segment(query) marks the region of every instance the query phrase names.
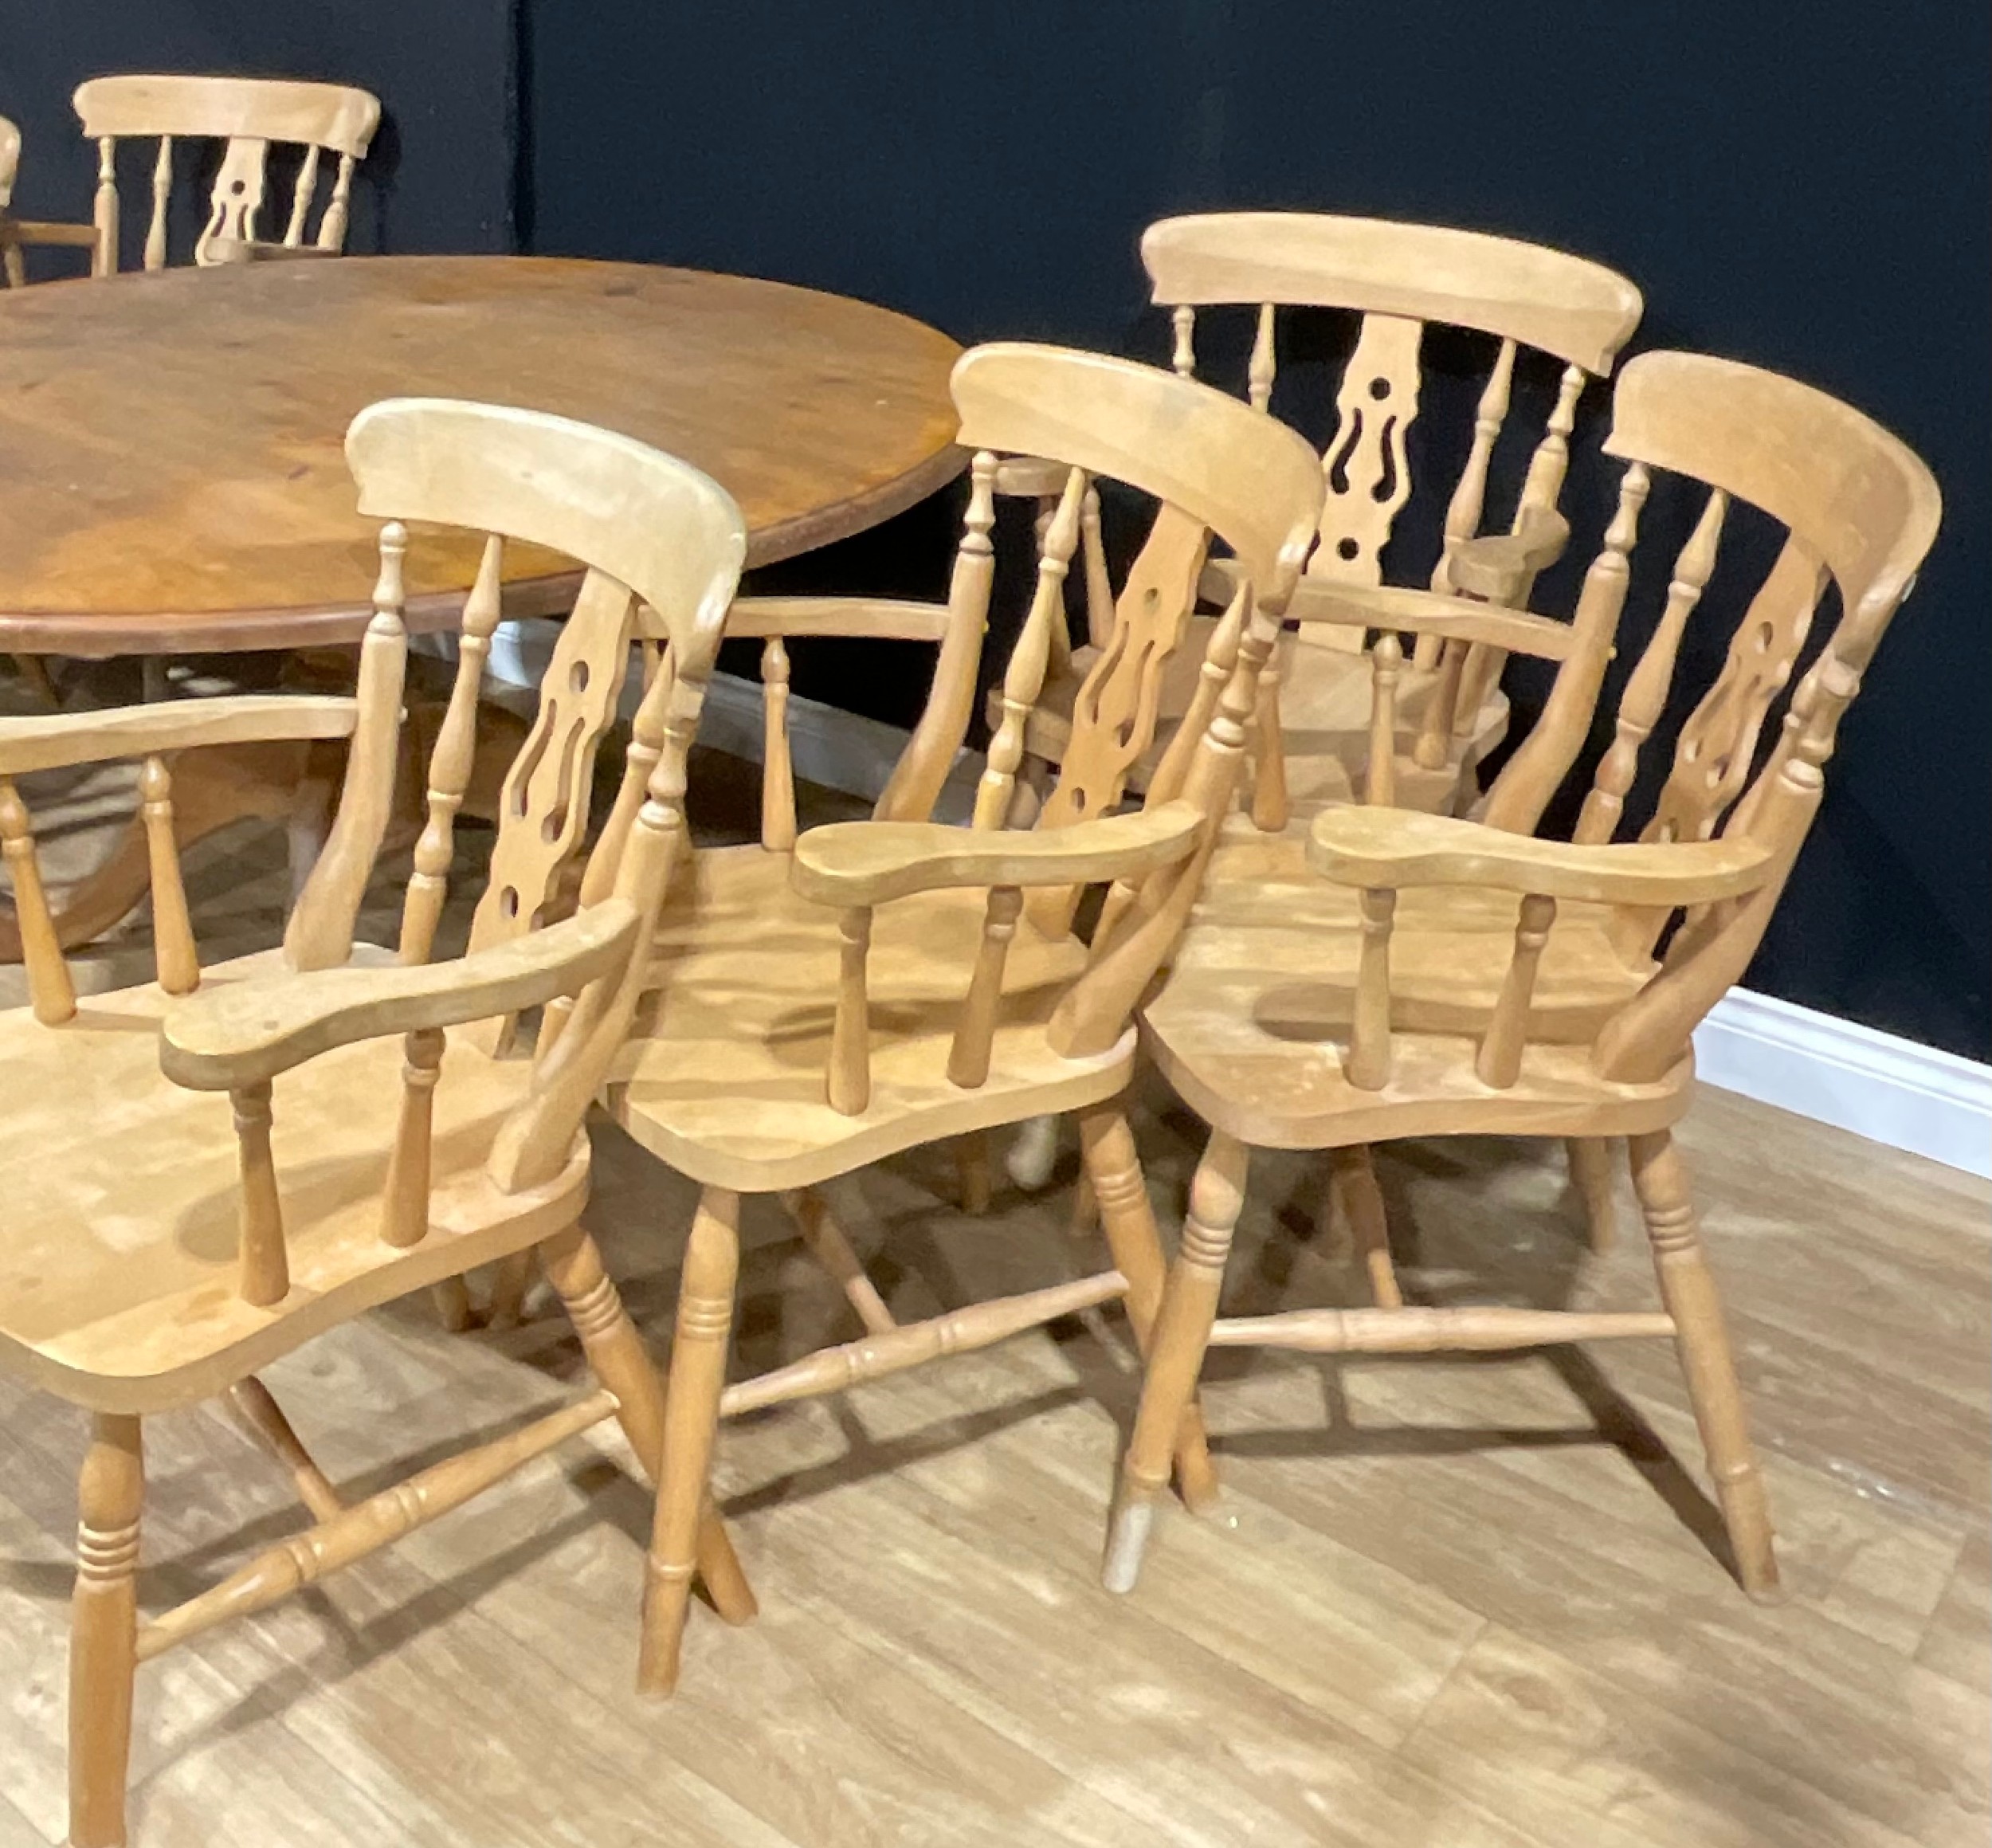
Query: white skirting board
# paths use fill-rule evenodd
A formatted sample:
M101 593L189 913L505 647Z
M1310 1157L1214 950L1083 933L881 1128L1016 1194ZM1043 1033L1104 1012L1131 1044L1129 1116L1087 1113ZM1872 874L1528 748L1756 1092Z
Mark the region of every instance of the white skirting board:
M1981 1176L1992 1176L1992 1067L1743 988L1733 989L1712 1010L1694 1035L1698 1073L1704 1081ZM806 780L868 799L878 796L906 740L904 730L794 696L788 708L790 746L795 774ZM763 746L761 693L755 684L723 673L712 679L700 726L700 743L759 763ZM551 644L551 623L508 624L494 639L492 674L514 685L535 686ZM978 753L960 753L937 808L938 820L966 820L982 764Z
M1992 1068L1866 1026L1739 987L1733 990L1711 1011L1695 1034L1697 1072L1702 1081L1981 1176L1992 1176Z

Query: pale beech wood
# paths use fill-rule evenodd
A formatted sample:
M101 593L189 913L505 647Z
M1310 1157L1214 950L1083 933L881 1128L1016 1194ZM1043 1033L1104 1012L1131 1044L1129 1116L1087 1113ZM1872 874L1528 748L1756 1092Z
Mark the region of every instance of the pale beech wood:
M0 777L0 846L12 877L14 900L33 1012L37 1021L46 1026L57 1026L72 1018L76 1011L74 987L51 916L37 863L30 817L11 777Z
M710 1186L702 1191L685 1249L666 1391L665 1438L653 1529L646 1560L638 1685L647 1694L668 1694L676 1685L680 1642L691 1591L700 1511L704 1502L722 1398L739 1265L739 1195Z
M920 324L873 306L771 282L657 267L530 257L412 257L247 265L222 277L169 270L135 289L21 290L0 298L0 461L11 485L0 512L0 648L73 657L353 644L366 629L371 521L356 511L339 438L359 410L417 382L437 395L535 406L606 427L689 461L723 484L743 512L752 564L769 563L865 529L945 485L964 465L946 394L956 343ZM406 618L414 631L455 630L490 527L425 533L410 561ZM579 579L573 555L537 540L506 548L507 613L556 615L571 606ZM627 583L627 560L605 554L601 567ZM134 426L148 432L142 451L122 440Z
M1360 894L1361 945L1357 969L1346 1070L1349 1082L1362 1090L1382 1091L1390 1078L1391 1060L1390 951L1396 899L1394 889L1365 889Z
M1125 1295L1127 1281L1116 1270L970 1306L922 1321L901 1324L858 1341L818 1350L797 1363L727 1387L720 1400L720 1415L735 1416L789 1400L836 1391L953 1353L971 1352L1054 1320L1075 1314Z
M1130 1014L1181 929L1233 791L1257 686L1318 518L1321 478L1315 455L1292 431L1208 389L1128 363L1053 349L1001 345L966 355L955 374L963 446L1062 465L1064 485L1045 530L1037 592L1005 684L1004 715L971 829L882 818L803 834L790 857L755 849L699 854L670 897L652 951L645 1014L611 1073L604 1103L635 1139L705 1190L684 1274L671 1393L685 1408L684 1473L674 1427L652 1548L642 1676L653 1690L676 1685L690 1572L688 1513L704 1489L723 1366L738 1195L803 1190L916 1144L955 1141L971 1210L978 1209L976 1139L990 1128L1108 1103L1131 1073ZM1082 737L1030 830L1011 826L1022 721L1044 673L1095 473L1111 473L1160 504L1148 550L1116 605L1097 684L1116 689L1087 708L1084 724L1122 732L1097 752ZM1186 613L1211 532L1269 575L1241 590L1207 730L1174 776L1178 795L1124 818L1108 813L1121 793L1113 752L1143 747L1154 707L1111 663ZM1118 1269L1068 1285L979 1304L798 1365L778 1385L736 1387L732 1406L849 1383L874 1364L909 1365L1018 1332L1065 1309L1126 1297L1135 1273ZM1160 1251L1126 1198L1140 1183L1115 1167L1112 1249L1127 1252L1153 1302ZM1120 880L1123 919L1083 942L1069 928L1079 888ZM1214 1487L1199 1428L1183 1431L1185 1493L1206 1501ZM1030 887L1059 895L1050 927L1020 900ZM830 1264L852 1301L853 1261L833 1251Z
M240 1173L237 1292L245 1303L260 1308L280 1305L291 1287L286 1237L271 1140L273 1085L266 1078L229 1088L229 1095L237 1144Z
M147 844L157 979L168 994L190 995L199 984L199 964L175 840L171 775L163 759L154 755L143 759L139 782L141 816Z
M1394 1309L1403 1301L1390 1245L1387 1214L1368 1148L1359 1144L1330 1151L1330 1203L1349 1231L1353 1246L1362 1260L1374 1302L1381 1309Z
M976 1088L986 1080L1002 994L1003 969L1022 906L1024 893L1018 886L997 885L989 889L982 936L959 1021L950 1048L947 1073L951 1082L965 1088ZM964 1195L978 1189L980 1205L965 1203L972 1212L987 1209L990 1180L986 1142L979 1137L973 1139L979 1147L979 1175L964 1176Z
M1143 233L1142 254L1159 302L1194 307L1247 302L1303 306L1337 305L1362 312L1473 327L1553 354L1595 375L1606 372L1637 324L1642 305L1638 291L1626 279L1602 265L1543 247L1480 233L1395 222L1297 213L1235 212L1164 218Z
M764 690L764 728L761 830L762 845L771 851L786 853L793 849L796 838L795 795L787 730L790 663L780 634L771 635L763 645L760 673Z
M728 616L728 635L735 638L818 637L942 642L949 633L947 606L923 602L853 597L760 596L737 598Z
M433 1097L446 1043L441 1026L425 1026L405 1035L400 1112L384 1186L382 1236L388 1244L404 1248L418 1242L426 1231L432 1176Z
M465 600L458 642L458 660L448 704L431 751L424 825L413 850L413 865L405 900L398 951L402 961L415 964L427 961L447 893L447 874L454 857L454 824L472 774L481 685L492 634L500 615L504 540L496 534L488 535L473 583Z
M1253 307L1257 320L1245 381L1249 403L1269 410L1276 376L1276 309L1289 306L1338 309L1360 318L1336 390L1336 422L1321 459L1327 493L1307 577L1290 614L1306 617L1318 587L1355 594L1331 606L1348 612L1378 592L1383 606L1304 628L1262 695L1252 816L1267 831L1352 794L1363 775L1375 716L1359 661L1368 631L1388 626L1386 609L1457 612L1481 646L1464 653L1421 632L1416 653L1421 806L1453 806L1476 764L1500 742L1508 714L1498 685L1505 640L1462 592L1519 610L1567 537L1555 507L1563 481L1577 394L1591 371L1606 372L1640 315L1639 292L1611 271L1550 249L1441 228L1299 214L1233 213L1164 220L1150 227L1142 246L1156 303L1172 307L1177 371L1193 372L1194 309L1222 304ZM1418 412L1422 329L1433 321L1494 336L1497 347L1476 410L1472 445L1446 504L1442 555L1426 589L1382 586L1381 552L1414 488L1406 435ZM1510 534L1482 533L1489 463L1507 416L1519 347L1543 348L1567 362L1563 386L1516 505ZM1053 681L1031 729L1033 747L1054 761L1063 755L1072 689ZM1572 646L1568 626L1523 619L1512 634L1556 640L1530 651L1561 658ZM1187 675L1166 678L1161 711L1172 719L1190 691ZM1229 593L1221 563L1204 590L1218 602ZM1444 666L1445 685L1424 685Z
M231 1384L223 1401L239 1425L288 1473L299 1498L318 1520L329 1520L345 1505L328 1479L306 1449L273 1396L259 1379L250 1375Z
M136 1571L139 1552L143 1471L140 1422L136 1417L98 1414L92 1420L92 1437L80 1473L69 1677L69 1841L78 1848L124 1848L125 1797L137 1653Z
M78 713L0 718L0 774L10 776L42 770L69 767L118 756L167 754L197 747L303 739L332 740L353 736L360 705L356 700L325 695L229 695Z
M614 1414L614 1395L604 1387L507 1436L462 1452L367 1499L342 1509L304 1533L266 1550L216 1585L139 1627L135 1642L138 1660L151 1660L218 1623L262 1609L412 1532L493 1486L525 1463Z
M1139 811L1061 826L1045 826L1027 832L1004 829L966 829L931 823L835 822L813 829L799 842L790 877L794 889L802 896L831 905L872 904L950 887L1086 884L1149 873L1179 861L1191 849L1206 818L1196 803L1180 798L1155 802Z
M807 1187L783 1194L781 1197L806 1245L841 1288L868 1332L876 1334L897 1326L894 1318L818 1190Z
M1388 809L1396 804L1397 687L1402 676L1402 653L1401 643L1394 631L1380 635L1371 650L1371 704L1363 800L1371 805Z
M379 101L364 90L327 84L227 77L122 75L92 79L79 86L73 99L85 135L98 142L100 155L98 226L102 244L100 273L117 269L115 146L120 138L158 137L143 266L150 272L163 269L167 259L167 209L173 175L172 151L175 139L219 139L226 143L210 189L207 221L192 250L197 265L228 261L232 247L257 242L257 217L264 202L267 153L272 141L302 145L304 149L283 236L284 246L301 248L317 185L320 151L339 155L337 172L316 235L316 248L330 253L342 249L349 217L351 178L378 124Z
M1602 1254L1611 1250L1616 1238L1616 1212L1613 1183L1613 1144L1608 1142L1578 1137L1568 1139L1566 1146L1570 1180L1584 1209L1587 1242L1592 1252Z
M284 930L286 962L300 971L330 969L346 961L353 947L354 920L382 844L391 805L406 667L406 634L403 620L407 530L398 520L389 520L378 538L378 569L373 592L374 612L361 644L356 685L359 704L336 816Z
M1542 953L1556 914L1555 897L1533 892L1520 899L1513 952L1475 1059L1475 1071L1481 1081L1494 1089L1508 1089L1519 1077L1523 1053L1527 1040L1530 1010Z
M1569 659L1577 643L1568 625L1460 597L1389 586L1350 585L1310 576L1297 587L1287 613L1296 622L1351 629L1384 628L1442 640L1480 642L1558 662ZM1228 595L1235 579L1230 560L1217 560L1205 570L1203 594L1214 598Z
M1170 1267L1144 1364L1142 1398L1123 1457L1108 1529L1103 1580L1108 1590L1123 1592L1132 1590L1159 1491L1167 1483L1172 1444L1194 1397L1198 1368L1214 1322L1231 1238L1244 1199L1249 1162L1249 1150L1220 1132L1214 1134L1195 1173L1176 1257Z
M1309 834L1308 861L1317 871L1342 883L1404 889L1433 885L1474 886L1603 903L1697 904L1743 896L1759 888L1775 873L1774 849L1747 838L1672 845L1617 843L1586 846L1498 832L1483 823L1398 810L1367 808L1335 811L1317 818Z
M1752 1598L1775 1599L1780 1588L1768 1509L1731 1355L1726 1320L1703 1252L1684 1165L1668 1132L1633 1136L1629 1144L1633 1175L1646 1224L1661 1295L1669 1312L1684 1377L1728 1533L1740 1582Z
M198 974L178 884L170 773L153 751L139 779L158 880L159 982L99 995L56 1028L17 1011L0 1016L0 1059L29 1100L22 1142L0 1162L10 1210L0 1240L0 1367L92 1409L100 1431L86 1469L76 1632L75 1839L120 1841L132 1664L232 1615L253 1611L412 1530L622 1407L614 1387L420 1472L273 1548L133 1634L129 1580L137 1533L106 1524L106 1474L136 1487L136 1418L232 1389L310 1501L335 1499L252 1379L261 1367L371 1306L522 1254L571 1229L587 1195L590 1157L580 1119L627 1026L681 826L684 763L746 547L740 515L721 490L686 465L611 433L505 408L404 400L374 405L355 421L349 453L363 509L387 519L334 873L308 887L286 969L271 955L221 961L198 996L175 997ZM625 667L638 594L672 639L662 744L606 897L562 924L534 932L542 904L492 944L445 965L402 963L354 940L359 898L379 838L402 688L405 515L568 548L589 565L597 618L570 624L542 694L543 712L612 692ZM578 1246L555 1246L563 1279L622 1388L637 1395L633 1440L653 1467L658 1452L641 1397L649 1366ZM564 771L542 790L528 766L509 781L492 856L506 890L527 885L539 862L508 849L522 830L554 843L588 791ZM488 1015L578 992L556 1045L532 1061L492 1057L476 1025ZM694 1505L692 1556L707 1565L723 1610L740 1617L752 1604L715 1513ZM564 727L555 716L527 733L526 747L580 754L592 717ZM429 787L447 789L457 740L446 725ZM630 579L611 579L586 555L597 539Z
M1497 1306L1452 1309L1382 1305L1374 1309L1302 1309L1257 1316L1219 1319L1212 1328L1209 1343L1214 1347L1272 1346L1321 1354L1495 1351L1591 1340L1666 1336L1675 1333L1674 1320L1668 1313L1599 1312L1520 1309Z
M1182 937L1167 983L1143 1010L1143 1042L1178 1093L1213 1127L1213 1147L1347 1150L1400 1136L1490 1133L1567 1138L1595 1244L1610 1213L1605 1138L1626 1135L1666 1313L1610 1332L1672 1332L1743 1585L1753 1597L1775 1595L1778 1575L1759 1469L1750 1446L1727 1335L1671 1132L1692 1101L1692 1030L1749 963L1820 802L1838 723L1935 534L1940 501L1927 469L1878 426L1810 388L1727 362L1664 354L1628 364L1608 449L1629 463L1605 547L1588 575L1574 629L1591 649L1584 675L1561 674L1541 724L1498 779L1480 823L1354 806L1316 819L1310 865L1344 889L1339 905L1308 900L1276 863L1257 888L1218 877ZM1699 708L1687 761L1710 754L1711 815L1729 802L1730 751L1749 756L1787 649L1819 558L1834 571L1844 614L1822 654L1791 694L1780 739L1719 838L1676 838L1671 818L1636 844L1610 842L1643 737L1665 698L1682 629L1710 579L1721 520L1735 497L1790 520L1790 541L1744 613L1721 696ZM1581 827L1600 839L1565 846L1501 830L1531 827L1591 721L1601 653L1625 595L1637 518L1655 466L1690 475L1712 491L1673 573L1657 636L1626 685L1629 708ZM1108 1583L1126 1590L1137 1571L1152 1509L1155 1438L1198 1373L1217 1280L1200 1274L1186 1284L1200 1306L1157 1337L1108 1545ZM1448 1345L1449 1326L1291 1320L1282 1314L1233 1327L1232 1342ZM1582 1313L1480 1324L1488 1345L1582 1336ZM1359 919L1360 950L1337 951L1300 919ZM1194 1203L1183 1249L1208 1248L1212 1208ZM1492 933L1500 895L1519 895L1506 947ZM1687 913L1657 965L1649 950L1676 912ZM1220 1168L1210 1199L1235 1218Z
M831 1109L845 1116L863 1115L870 1101L871 1087L867 970L872 926L872 911L866 906L842 908L838 916L839 967L827 1076L827 1100Z
M1001 829L1006 825L1025 745L1025 727L1041 693L1050 657L1052 631L1065 625L1064 583L1078 542L1079 512L1087 487L1084 471L1074 468L1041 541L1036 583L1031 604L1005 671L1001 693L1001 716L987 749L986 769L977 787L973 824L978 830Z
M272 1078L336 1047L387 1035L459 1026L569 995L623 964L638 933L641 919L630 900L612 897L567 920L444 963L324 971L308 983L281 975L217 990L174 1010L162 1028L160 1066L174 1082L196 1089L219 1089Z

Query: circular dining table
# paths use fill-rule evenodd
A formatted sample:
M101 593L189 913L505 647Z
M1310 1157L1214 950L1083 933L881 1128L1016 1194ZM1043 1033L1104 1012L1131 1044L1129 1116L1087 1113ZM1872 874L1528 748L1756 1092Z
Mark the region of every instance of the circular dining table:
M560 414L618 430L695 464L729 490L745 516L750 566L772 563L869 528L945 485L963 466L947 382L960 348L939 332L878 306L775 282L656 266L523 257L389 257L224 266L55 283L0 292L0 653L101 658L316 648L356 642L370 615L376 531L358 513L341 445L352 415L382 397L424 394L493 401ZM478 560L478 536L419 531L409 553L407 626L414 634L453 626ZM190 754L175 786L186 838L248 813L278 812L282 795L218 751ZM57 925L66 943L86 940L127 911L143 889L143 856L118 854L72 893ZM559 614L579 579L572 560L517 544L504 553L507 616Z

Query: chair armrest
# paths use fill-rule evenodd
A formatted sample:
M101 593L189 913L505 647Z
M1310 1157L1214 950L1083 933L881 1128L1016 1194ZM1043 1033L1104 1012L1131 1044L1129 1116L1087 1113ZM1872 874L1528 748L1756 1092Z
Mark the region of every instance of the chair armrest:
M945 637L948 614L946 606L917 602L849 597L795 596L737 598L729 609L724 632L727 639L809 636L939 642Z
M864 907L923 891L955 887L1067 885L1142 875L1181 860L1191 852L1206 818L1198 804L1179 799L1146 810L1032 831L974 829L929 823L862 822L832 824L810 830L798 840L791 866L791 885L803 897L845 908Z
M348 737L355 730L359 710L356 699L337 696L241 695L109 708L92 712L0 719L0 775L69 767L118 757L155 754L208 746L296 740L327 740Z
M569 995L614 967L635 944L639 912L627 900L610 898L567 920L453 961L400 967L279 973L197 995L171 1010L161 1024L160 1064L172 1082L196 1090L223 1090L261 1082L331 1049L355 1042L487 1018Z
M1508 535L1485 535L1463 540L1453 549L1447 568L1454 590L1497 605L1515 606L1522 602L1536 575L1560 558L1570 536L1567 520L1554 509L1530 508L1516 532Z
M1774 877L1778 861L1770 849L1745 838L1665 845L1627 843L1574 845L1511 834L1473 822L1387 808L1345 806L1322 813L1311 830L1306 854L1310 865L1336 884L1390 891L1418 886L1469 885L1551 897L1666 908L1727 900L1748 893Z
M1572 651L1573 630L1564 623L1475 600L1409 587L1357 586L1303 575L1284 614L1286 620L1433 635L1487 645L1543 659L1561 661ZM1210 602L1228 602L1237 587L1239 568L1235 559L1219 559L1207 563L1198 586L1199 596Z
M0 211L0 242L47 246L67 246L96 249L100 236L96 225L19 219Z
M238 264L300 260L333 260L343 256L340 250L303 244L292 245L282 243L218 236L206 244L206 253L216 265Z

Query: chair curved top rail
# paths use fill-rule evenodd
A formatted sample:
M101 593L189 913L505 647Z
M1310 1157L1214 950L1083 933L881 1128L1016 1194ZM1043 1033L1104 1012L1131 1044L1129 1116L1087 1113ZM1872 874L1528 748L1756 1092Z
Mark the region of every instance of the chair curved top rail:
M1739 362L1698 354L1658 351L1638 355L1621 371L1614 393L1612 428L1603 446L1607 454L1688 474L1759 508L1814 546L1836 578L1849 615L1877 587L1896 601L1934 539L1941 515L1941 494L1931 471L1905 444L1865 414L1809 385Z
M1128 484L1190 516L1222 538L1243 561L1261 604L1276 611L1284 607L1315 537L1321 469L1320 457L1299 434L1216 390L1134 362L1027 343L995 343L974 347L957 362L950 384L962 422L960 442L971 448L1045 457ZM1309 517L1298 523L1294 510L1304 508Z
M347 430L347 462L359 488L359 511L371 516L422 520L501 534L563 552L612 576L663 617L680 653L692 649L695 633L716 638L747 546L739 510L723 488L694 466L619 434L543 413L460 400L409 398L384 400L361 410Z
M1167 307L1254 304L1335 308L1475 328L1539 349L1597 375L1606 373L1641 319L1641 293L1630 281L1603 265L1548 247L1482 232L1379 219L1290 212L1232 212L1167 218L1147 227L1140 249L1156 303Z
M187 74L119 74L88 80L77 88L72 100L85 135L92 139L161 135L273 140L320 146L358 159L364 157L380 118L380 104L375 96L355 87L314 81Z

